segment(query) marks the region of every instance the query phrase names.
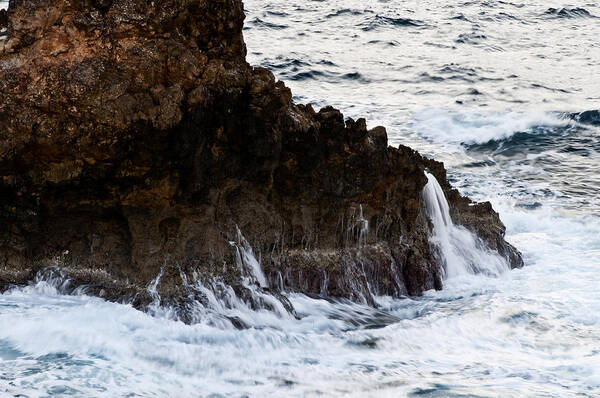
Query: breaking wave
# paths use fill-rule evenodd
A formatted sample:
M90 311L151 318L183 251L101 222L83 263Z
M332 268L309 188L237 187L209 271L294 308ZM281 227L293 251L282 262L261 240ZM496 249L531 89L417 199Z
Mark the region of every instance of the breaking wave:
M480 144L507 139L517 133L544 134L550 133L556 129L573 126L574 122L558 113L542 112L492 112L488 113L462 112L454 112L442 109L426 109L414 115L415 125L414 129L425 137L437 142L457 144Z

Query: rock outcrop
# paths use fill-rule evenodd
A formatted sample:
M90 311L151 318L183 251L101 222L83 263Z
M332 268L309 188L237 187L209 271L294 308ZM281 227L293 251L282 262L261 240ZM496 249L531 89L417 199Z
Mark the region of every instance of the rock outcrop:
M372 302L372 294L418 295L427 289L442 289L440 267L429 245L430 225L422 200L426 169L436 176L446 192L456 222L465 225L516 266L523 265L519 252L503 240L504 227L489 203L475 204L450 187L442 164L423 157L408 147L389 148L384 127L368 129L364 119L346 120L338 110L293 104L290 91L266 69L248 66L242 32L244 17L242 0L10 0L6 34L0 45L0 285L25 284L48 265L58 265L74 287L87 284L88 292L114 300L131 300L142 308L151 298L146 288L162 269L164 274L157 287L163 299L176 304L183 296L181 278L218 279L235 287L247 271L240 265L239 252L244 237L259 257L271 291L290 289Z

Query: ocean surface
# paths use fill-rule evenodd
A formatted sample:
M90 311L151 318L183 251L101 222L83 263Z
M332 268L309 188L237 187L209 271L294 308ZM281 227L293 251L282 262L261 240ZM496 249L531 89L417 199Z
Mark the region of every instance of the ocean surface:
M199 312L197 324L187 325L174 319L170 311L157 306L150 314L84 295L63 295L56 272L43 276L30 286L0 295L0 396L37 397L62 396L89 397L434 397L600 397L600 66L600 5L596 2L529 1L303 0L247 0L245 35L250 63L270 69L293 90L297 102L337 106L350 118L366 117L369 126L386 125L391 145L405 144L445 162L452 184L476 200L491 201L507 227L507 239L524 253L526 268L504 273L500 263L490 277L473 275L459 266L447 273L443 292L427 292L423 297L399 299L378 296L378 310L358 304L287 294L302 319L297 319L281 311L249 310L242 302L217 303ZM470 240L456 225L449 231L436 230L436 238L452 252L454 242ZM224 313L239 317L252 327L240 331L222 319ZM471 252L472 256L493 263L489 253ZM425 195L440 195L432 180ZM444 219L444 208L427 210ZM252 259L249 248L242 252Z

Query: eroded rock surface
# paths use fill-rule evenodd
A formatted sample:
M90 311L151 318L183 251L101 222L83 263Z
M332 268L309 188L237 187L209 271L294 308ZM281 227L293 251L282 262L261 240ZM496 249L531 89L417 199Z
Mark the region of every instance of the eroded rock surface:
M364 119L346 121L340 112L330 107L316 112L311 106L293 104L290 91L267 70L248 66L242 32L244 16L241 0L12 0L8 10L7 31L0 47L0 285L25 284L42 268L57 264L71 280L71 286L89 284L89 292L114 300L130 300L142 307L151 299L146 288L163 268L164 274L157 288L164 300L177 303L183 298L182 278L218 279L237 287L243 272L237 257L238 228L260 259L272 292L283 288L372 302L372 294L418 295L427 289L442 289L441 270L429 244L430 224L423 207L422 191L427 181L425 168L435 175L446 192L456 222L467 226L516 266L523 265L519 252L503 240L504 227L489 203L474 204L450 188L442 164L422 157L408 147L389 148L384 127L368 128Z

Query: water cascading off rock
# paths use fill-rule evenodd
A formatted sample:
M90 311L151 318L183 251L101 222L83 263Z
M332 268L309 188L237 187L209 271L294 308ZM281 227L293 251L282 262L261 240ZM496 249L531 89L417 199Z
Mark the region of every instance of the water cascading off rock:
M450 213L450 208L443 191L437 180L432 174L425 172L428 182L423 191L423 197L428 215L433 225L432 235L430 241L437 251L437 256L442 264L445 278L451 278L463 275L481 273L492 276L497 276L511 268L506 259L487 247L485 243L472 232L461 226L453 223Z

